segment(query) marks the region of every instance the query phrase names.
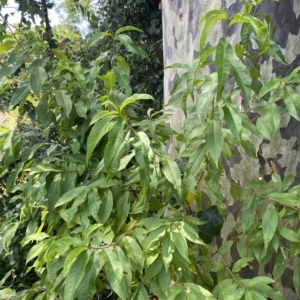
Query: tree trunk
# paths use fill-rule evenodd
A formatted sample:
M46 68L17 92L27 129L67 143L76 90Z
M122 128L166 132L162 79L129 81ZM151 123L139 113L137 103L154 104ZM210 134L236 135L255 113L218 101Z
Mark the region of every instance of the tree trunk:
M189 64L199 49L199 19L209 10L223 8L230 14L239 12L245 2L237 0L162 0L164 60L165 67L179 62ZM266 162L262 169L257 160L244 156L243 151L239 149L240 158L225 164L225 175L230 182L239 182L242 186L249 180L262 177L269 182L274 165L282 178L289 174L293 174L295 178L293 185L300 184L300 123L288 115L283 115L280 126L275 139L271 141L260 139L254 142ZM259 6L258 10L269 15L274 26L273 40L279 45L283 52L289 65L285 66L280 64L266 56L261 56L258 62L261 66L261 73L262 83L266 82L276 76L286 76L296 67L300 65L300 36L299 32L300 24L300 1L286 0L278 2L266 0ZM291 261L281 279L275 284L275 288L281 291L287 300L298 299L294 291L292 279L293 261ZM227 220L221 232L222 240L226 240L229 236L239 214L241 206L233 202L227 214ZM170 97L170 92L175 81L181 73L179 69L170 69L165 70L164 85L164 103L167 104ZM252 269L242 274L246 279L259 275L266 274L270 276L273 268L268 265L261 267L254 263ZM209 40L211 45L215 45L224 32L220 21L214 28ZM174 108L174 112L170 120L170 126L177 129L184 117L182 111ZM227 34L233 42L238 37L233 30ZM235 261L236 254L232 253L227 259L230 264ZM170 146L169 153L175 152ZM229 192L227 201L231 202Z

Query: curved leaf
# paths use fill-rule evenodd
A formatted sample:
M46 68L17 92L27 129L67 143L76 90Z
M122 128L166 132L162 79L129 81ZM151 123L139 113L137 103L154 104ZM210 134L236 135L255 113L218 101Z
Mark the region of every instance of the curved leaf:
M218 165L218 161L223 147L223 137L222 130L218 121L212 120L213 121L209 122L206 130L205 137L207 148L210 154L216 165Z
M95 124L92 129L88 137L87 142L87 146L86 163L87 165L91 158L94 150L95 148L102 138L111 128L112 127L110 121L116 117L116 115L108 115Z
M39 68L34 68L31 74L30 78L30 82L31 88L38 99L39 97L40 99L40 92L43 85L44 84L47 77L47 75L45 69L41 67L37 67Z

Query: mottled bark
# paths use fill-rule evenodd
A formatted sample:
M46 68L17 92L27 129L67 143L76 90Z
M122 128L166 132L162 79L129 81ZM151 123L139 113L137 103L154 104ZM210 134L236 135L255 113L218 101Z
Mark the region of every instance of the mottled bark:
M210 10L224 8L230 13L238 13L244 2L231 0L162 0L163 21L164 65L168 66L177 62L189 64L199 49L199 21L203 14ZM284 76L291 72L294 68L300 65L300 1L284 0L277 2L269 0L263 2L259 10L268 14L274 24L274 41L279 45L286 57L289 66L284 66L265 56L260 57L262 83L266 82L272 78L280 75ZM288 115L283 115L280 128L274 140L270 142L259 138L255 142L256 146L261 152L266 162L264 172L264 179L269 180L271 172L270 161L275 165L282 177L292 173L295 177L295 184L300 184L300 123ZM240 156L224 166L227 179L232 182L237 182L243 185L249 180L258 178L261 172L258 160L248 158L240 148ZM275 285L284 295L285 299L298 299L292 287L292 277L293 261L291 260L285 273ZM233 227L239 215L241 205L237 203L229 208L226 224L222 231L222 239L226 240L230 235ZM180 74L180 69L166 69L164 80L164 103L168 103L173 84ZM259 274L271 274L272 266L260 267L254 264L248 271L244 272L244 276L250 278ZM210 44L214 45L223 34L222 24L218 23L214 28L209 40ZM182 112L178 109L174 109L174 113L170 121L170 126L177 128L181 123L184 117ZM233 28L228 34L233 43L238 38ZM232 253L226 258L229 263L234 261L236 254ZM171 147L167 150L172 153ZM230 197L228 192L228 199L230 203Z

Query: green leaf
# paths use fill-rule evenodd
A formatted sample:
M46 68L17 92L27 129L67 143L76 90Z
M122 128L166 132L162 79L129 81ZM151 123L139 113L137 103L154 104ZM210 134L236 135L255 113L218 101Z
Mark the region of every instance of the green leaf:
M124 239L125 245L124 244L127 254L128 258L131 260L132 266L133 268L137 270L142 271L142 270L144 266L144 258L142 250L138 243L131 237L130 236L126 236Z
M136 94L132 95L132 96L125 99L120 107L120 112L127 106L130 104L135 102L139 100L154 100L154 99L151 95L145 94Z
M295 242L299 243L300 241L300 237L297 233L292 230L288 228L283 227L278 230L281 236L289 241L294 242Z
M133 152L127 155L121 159L120 164L118 171L120 171L126 168L128 164L135 155L135 151L131 151Z
M174 188L177 192L178 200L181 199L182 193L181 177L181 173L179 168L176 162L170 157L166 155L164 155L162 161L163 167L162 169L164 174L168 181L172 184Z
M276 231L278 224L279 216L278 218L278 213L275 207L271 202L266 208L264 215L263 213L262 222L262 229L264 241L265 251L267 251L268 246L274 235Z
M112 211L113 205L113 196L111 191L109 190L107 190L107 198L102 201L100 206L99 213L99 220L101 224L105 224L105 223L108 219Z
M282 82L282 78L278 77L274 78L273 77L270 81L263 85L259 92L258 97L260 99L265 96L268 92L273 91L278 87L279 87L280 83Z
M207 290L200 286L193 283L183 283L186 289L186 293L188 294L192 294L196 297L190 299L208 300L216 300L216 298Z
M186 240L177 230L175 231L172 230L171 233L171 239L172 239L177 250L180 255L188 262L190 262L188 252L189 254L188 247Z
M173 257L173 253L175 248L175 245L170 236L170 232L168 231L167 231L161 242L162 248L162 258L165 268L166 272L169 268L169 266L172 261Z
M196 104L196 109L199 120L202 120L203 116L207 113L207 108L209 104L214 102L214 98L215 98L217 94L218 82L217 77L217 73L213 73L206 77L202 85L201 86L201 90L198 97Z
M149 230L153 230L162 225L166 225L167 223L167 221L166 220L155 217L147 217L149 218L144 218L139 221L136 225L137 226L144 226Z
M143 31L133 26L124 26L126 27L122 27L117 30L115 34L116 38L120 33L127 31L136 31L143 32Z
M273 277L276 282L283 274L285 270L286 266L286 260L281 252L277 255L277 257L274 266L273 273Z
M130 74L130 68L129 66L123 57L119 55L119 56L116 57L117 65L118 68L126 73L128 77Z
M189 94L194 101L194 92L195 94L194 87L195 75L197 67L199 62L199 59L198 54L193 60L189 67L187 74L187 89L189 93Z
M0 54L2 54L3 52L7 52L6 51L11 49L13 45L14 46L16 42L17 41L9 40L5 40L4 42L0 44Z
M55 92L56 101L58 106L62 106L67 117L69 117L70 112L72 111L73 103L71 98L70 95L67 95L67 91L63 90L59 90Z
M31 74L30 78L30 82L31 88L38 99L39 97L40 99L40 93L41 89L47 78L47 75L45 69L41 67L37 67L39 68L34 68Z
M230 189L230 193L234 201L235 202L236 202L240 199L241 195L241 192L242 188L236 184L231 184Z
M252 79L247 68L240 60L232 59L231 60L231 65L233 74L236 81L239 87L243 93L247 103L249 103L251 96L251 87Z
M0 297L1 297L0 299L6 299L8 300L16 297L16 292L13 290L9 288L5 288L1 290L0 291Z
M77 290L77 299L80 300L93 300L96 289L96 282L99 271L96 267L93 261L93 255L91 255L87 263L85 268L85 272L81 282L80 283Z
M16 164L15 168L11 171L7 177L6 182L6 192L9 193L10 193L14 186L17 179L18 179L19 175L19 174L23 169L23 165L24 167L25 162L21 162L17 164Z
M216 63L218 78L218 99L220 99L223 91L225 87L227 81L231 70L231 65L233 54L232 48L228 40L227 39L222 37L219 42L216 49Z
M176 93L180 89L182 85L187 79L187 72L186 72L183 74L178 78L176 80L174 84L170 93L171 95Z
M116 77L114 73L110 71L108 71L105 75L99 76L98 77L102 80L103 80L104 87L108 93L114 89L116 82Z
M34 166L29 169L31 174L41 173L54 172L60 173L66 171L65 167L63 167L63 166L50 163L42 163Z
M29 92L30 87L29 83L27 83L17 88L10 100L10 104L9 108L10 110L15 106L20 103L20 102L26 98Z
M231 106L224 106L223 108L224 116L226 123L226 124L234 136L238 139L239 139L239 133L241 130L242 122L240 117L235 112L232 108Z
M117 255L109 248L104 248L104 254L105 252L107 258L104 267L106 274L107 279L113 290L118 294L120 298L125 300L125 297L121 288L121 282L123 278L123 268L121 263Z
M205 137L207 148L210 154L216 165L218 165L218 161L222 150L223 144L223 137L222 130L218 121L213 120L209 122L206 130Z
M201 24L205 22L201 35L200 40L200 51L204 48L207 40L211 33L211 30L214 25L219 21L221 20L225 20L228 18L227 14L225 10L211 10L202 17L199 23Z
M299 286L300 278L300 261L297 261L294 267L293 276L293 284L295 285L293 285L299 298L300 298L300 284Z
M274 201L278 202L283 205L293 206L300 207L300 200L298 195L289 193L281 193L273 192L269 194L268 193L268 198Z
M130 52L138 55L145 58L150 61L148 54L141 48L137 46L137 45L133 43L132 39L128 35L124 34L119 34L117 38L120 40L121 44L122 44L125 46L126 50Z
M163 263L161 259L157 259L156 261L147 268L145 270L145 281L148 282L160 272L163 267Z
M285 86L284 89L284 101L286 105L286 107L288 111L295 119L300 120L299 112L300 108L300 97L298 93L291 87L289 86Z
M162 226L158 227L153 230L151 230L150 234L141 242L143 243L141 243L145 251L146 250L151 247L151 245L156 243L158 241L164 236L165 236L166 230L166 226Z
M95 148L102 138L112 127L110 121L116 117L116 115L110 115L105 117L95 124L92 129L88 137L87 142L87 144L86 165L89 162L92 156L93 152Z
M74 188L65 193L61 198L59 198L55 205L55 207L57 207L65 204L68 203L74 199L78 196L84 193L88 190L88 187L86 186L81 186Z
M272 278L264 276L258 276L251 279L244 279L240 280L240 282L248 287L252 287L256 285L261 285L274 283L275 282Z
M233 266L232 271L234 273L238 272L243 268L247 266L249 262L250 262L255 258L251 257L246 257L241 259L240 259L235 262Z
M189 163L187 167L187 176L194 175L192 176L196 176L199 174L201 165L203 161L207 150L206 145L205 143L204 143L197 147L195 151L193 151L189 159Z
M183 221L179 221L177 226L177 223L176 226L179 232L187 239L194 243L201 244L199 245L204 245L204 242L201 240L199 238L195 229L186 223L184 223Z
M44 232L40 232L38 233L34 233L30 235L24 237L22 241L21 240L21 245L24 246L28 244L28 243L32 241L37 241L35 242L41 241L49 237L50 236L46 233Z
M6 226L4 226L4 234L1 243L3 243L3 249L7 251L8 252L10 251L9 247L12 241L15 236L17 230L20 224L19 223L15 223L11 222ZM1 251L2 249L1 245L0 243ZM29 239L27 243L31 240Z
M26 262L26 264L32 259L38 256L39 254L43 249L43 248L48 241L49 240L45 240L43 241L39 243L38 243L32 247L29 251L27 255Z
M112 38L112 35L106 32L98 32L94 34L89 38L89 39L86 45L87 49L90 48L96 44L101 38L107 36L111 36Z
M276 60L276 61L285 65L289 65L288 64L285 59L285 58L280 49L278 45L272 40L270 40L269 48L268 52L270 56Z
M272 140L274 137L279 127L281 118L280 111L278 107L275 103L271 103L270 105L267 105L264 116L257 119L257 121L256 126L258 130L262 135L270 140Z
M116 230L120 230L123 225L128 217L129 212L130 208L129 195L129 191L127 191L118 199L116 207L116 214L118 222L117 223L118 229Z
M109 134L108 141L105 147L104 152L104 165L107 171L109 177L111 177L117 173L119 169L121 158L124 148L124 126L125 122L121 119L118 119L113 128L110 132Z
M102 111L101 111L95 115L90 123L90 125L91 125L97 122L107 116L114 115L118 115L120 114L116 111L112 111L104 110Z
M220 255L222 255L228 252L231 248L233 244L233 241L227 241L225 242L224 242L222 246L219 248L218 253Z
M71 267L66 278L64 286L64 297L62 297L66 300L73 300L74 298L74 294L84 276L85 276L85 270L88 260L88 256L87 251L83 251L83 252L79 254L74 262Z
M77 260L77 258L80 254L81 253L86 250L86 247L84 246L80 246L71 250L67 256L64 263L63 272L65 276L66 276L72 266Z

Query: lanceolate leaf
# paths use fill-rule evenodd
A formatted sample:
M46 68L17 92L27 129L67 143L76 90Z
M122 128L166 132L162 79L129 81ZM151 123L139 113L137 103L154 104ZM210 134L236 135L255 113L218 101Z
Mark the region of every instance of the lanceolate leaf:
M274 235L276 231L278 223L279 218L278 217L278 213L276 209L273 204L269 204L266 208L265 212L262 218L262 229L264 241L265 251L267 251L268 246Z
M121 227L122 227L126 220L128 216L130 208L129 196L129 192L127 190L118 200L116 208L116 214L118 222L117 221L118 229L119 231Z
M85 268L85 272L81 282L77 290L77 296L78 300L93 300L96 289L96 280L98 275L99 269L98 271L93 261L93 255L91 255L87 264Z
M273 277L276 281L281 277L285 270L286 266L286 260L281 252L277 255L277 256L274 267L273 272Z
M62 106L67 117L69 117L69 115L72 109L73 105L73 103L71 99L70 95L67 94L67 91L63 90L60 90L56 91L56 101L58 106Z
M177 192L178 200L181 198L182 192L181 179L181 175L180 170L176 162L170 157L166 155L164 155L162 163L163 163L163 171L168 181L172 184L174 188Z
M87 142L87 146L86 163L88 163L92 156L94 150L97 145L105 134L111 129L110 126L110 121L116 117L116 115L110 115L105 117L95 124L92 129L88 137Z
M278 77L274 78L273 77L270 81L263 85L263 86L259 92L258 97L260 98L264 97L267 93L274 90L279 86L282 81L282 79Z
M284 101L286 105L286 107L288 111L295 119L300 120L299 109L300 111L300 97L298 93L291 87L290 86L286 86L285 88L284 86Z
M37 67L39 68L34 68L33 72L31 73L30 80L30 84L33 91L37 98L40 98L40 92L43 85L47 77L47 75L45 69L41 67Z
M259 132L265 137L269 139L273 139L279 127L280 122L281 118L280 111L276 104L274 103L270 103L272 104L267 105L265 112L265 116L258 118L257 121L256 126Z
M25 99L29 92L30 87L29 83L27 83L17 88L17 89L14 93L10 101L10 109L12 108L18 104L24 99Z
M189 159L189 162L187 170L187 176L191 175L196 176L197 176L200 170L200 167L204 159L205 154L207 150L205 142L204 144L202 144L194 150Z
M203 49L209 36L211 32L212 27L219 21L222 20L226 20L227 18L227 14L225 10L211 10L211 11L204 15L200 21L200 24L204 23L204 27L200 38L200 51Z
M123 292L121 288L121 282L124 275L123 274L123 268L121 263L118 257L110 248L107 248L104 250L107 258L104 267L107 278L108 281L114 291L118 294L120 298L125 300L125 297Z
M104 152L104 164L109 176L113 176L118 170L120 165L120 159L121 161L120 153L121 155L123 149L119 149L123 146L124 134L124 122L122 119L118 119L113 128L110 132L109 135L109 139L105 147Z
M268 53L269 53L271 57L273 57L276 61L286 65L288 64L285 59L284 56L281 51L278 45L272 40L270 40L269 48Z
M132 262L134 264L132 265L137 267L139 271L142 271L144 264L144 259L142 250L136 240L129 236L126 236L124 240L125 240L125 247L129 258Z
M251 96L251 85L252 81L251 77L247 68L241 61L234 59L232 59L231 62L232 69L234 77L245 98L247 103L249 103Z
M98 32L96 33L90 37L90 38L87 43L86 47L89 48L95 45L102 37L106 36L110 36L112 35L106 32Z
M224 106L223 108L224 116L226 123L226 124L234 136L238 139L239 139L239 133L241 129L242 122L240 117L235 112L231 107L232 106Z
M297 261L295 267L294 265L293 278L293 283L296 290L296 292L299 298L300 298L300 284L299 286L300 278L300 261Z
M219 100L224 89L230 73L233 54L233 52L232 48L230 44L226 38L221 38L217 46L216 51L216 64L218 76L218 98Z
M81 253L86 250L86 247L82 246L79 246L70 251L70 252L67 256L65 260L64 265L63 271L64 275L68 275L67 274L72 266L77 260L77 258L80 254Z
M213 120L208 123L208 125L206 131L205 137L207 148L210 154L216 165L218 164L218 161L222 150L223 144L223 139L222 130L218 121Z
M74 298L74 294L78 287L85 274L85 271L86 265L88 261L88 256L87 251L84 251L78 255L75 261L71 267L66 277L64 288L64 299L67 300L73 300Z
M80 186L70 190L63 195L57 202L55 205L55 207L58 207L65 204L70 202L71 201L79 195L86 192L88 189L88 187L86 186Z
M207 110L209 105L213 102L217 94L218 83L217 78L217 73L213 73L206 77L202 85L201 86L201 90L198 97L196 104L196 109L199 120L202 120L203 116L203 115L207 114Z
M117 30L115 34L116 36L123 32L128 31L137 31L141 32L143 31L133 26L124 26L126 27L122 27Z
M154 99L151 95L145 94L135 94L130 97L125 99L121 106L120 107L120 111L121 111L127 106L130 104L142 99L144 100L148 99L146 100L154 100Z

